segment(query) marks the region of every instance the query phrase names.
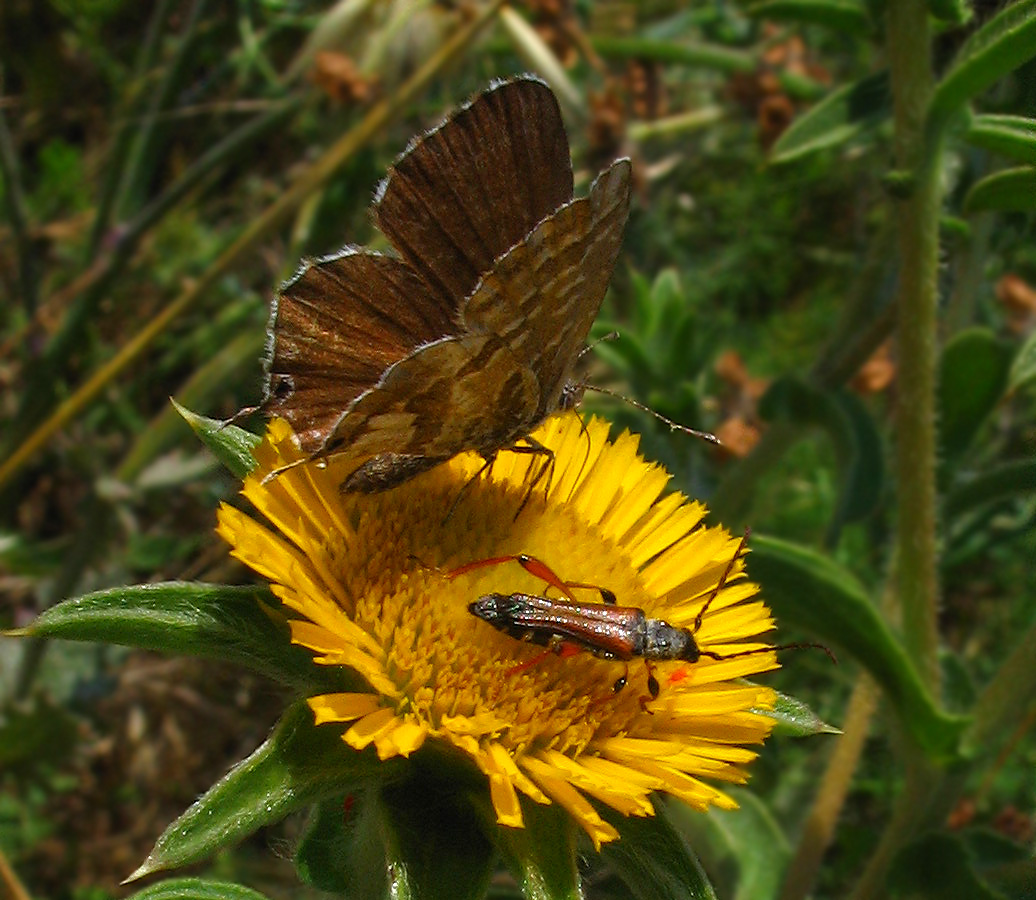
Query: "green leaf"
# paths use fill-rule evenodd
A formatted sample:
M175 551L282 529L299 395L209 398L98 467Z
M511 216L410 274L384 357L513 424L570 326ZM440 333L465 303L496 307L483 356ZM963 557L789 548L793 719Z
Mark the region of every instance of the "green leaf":
M379 762L372 748L360 753L340 740L344 729L328 725L315 726L308 704L299 701L287 711L268 740L247 759L235 767L167 828L146 860L128 880L205 859L218 850L236 843L261 827L278 821L288 814L327 797L343 795L372 778L388 778L400 772L406 763L401 759Z
M1036 164L1036 119L1020 116L991 114L974 117L965 138L969 143L1003 155L1023 163Z
M749 7L747 12L751 17L808 25L820 25L841 31L856 36L868 33L873 29L867 8L855 0L764 0Z
M197 878L166 879L131 895L127 900L267 900L267 896L252 889L236 883L216 881Z
M972 328L956 334L945 347L940 358L939 379L939 422L942 453L951 460L958 457L969 445L981 426L1003 396L1007 384L1012 352L1010 346L998 340L990 330L979 328Z
M972 98L1036 55L1036 0L1017 0L987 22L961 46L954 61L934 91L929 110L929 123L938 128Z
M575 827L572 819L558 804L540 805L521 797L522 809L525 822L525 828L495 827L498 846L508 867L526 900L567 900L581 897L580 881L576 863Z
M699 848L711 868L726 864L729 859L736 863L739 875L734 900L761 900L778 897L791 851L787 839L765 804L749 790L735 787L726 790L738 804L737 810L710 809L705 815L674 799L666 798L662 801L672 822L694 847Z
M966 213L973 213L987 211L1017 211L1028 212L1036 210L1036 167L1020 167L1000 171L981 179L970 188L964 199L963 208Z
M867 126L875 123L887 115L890 105L890 89L888 72L881 72L854 83L837 89L792 123L772 147L770 163L776 165L785 164L821 150L846 142Z
M808 549L765 536L753 535L749 563L749 575L762 586L764 599L769 603L779 621L795 625L846 651L875 678L899 716L903 727L927 753L936 758L952 757L966 720L946 714L936 706L906 653L868 599L865 592L852 574L828 558Z
M929 11L934 18L942 22L957 26L967 23L971 18L973 14L967 0L928 0Z
M52 766L66 759L75 751L79 738L79 724L64 706L55 703L42 693L28 701L16 703L9 701L0 711L0 770L11 775L23 774L40 766Z
M326 799L315 807L295 856L296 869L304 882L328 893L354 897L386 897L388 881L388 869L382 835L380 802L374 789Z
M901 850L890 869L889 882L892 897L904 897L915 900L1005 900L1005 896L992 888L976 873L974 860L960 837L941 833L932 833L920 838Z
M839 502L833 517L832 528L869 516L879 502L885 476L884 448L874 420L859 398L844 390L821 390L799 379L789 376L775 381L760 402L759 413L768 422L789 421L804 428L814 426L822 427L832 442L840 474Z
M291 644L288 626L268 589L251 586L232 586L182 582L169 582L109 589L62 602L46 611L23 632L31 636L112 643L171 653L236 662L289 685L310 689L328 689L344 685L339 668L315 665L310 651Z
M255 468L256 462L252 451L261 443L262 438L234 425L199 415L179 405L175 400L170 400L176 408L202 441L231 473L239 478L243 478Z
M401 784L385 786L381 794L384 810L383 831L386 837L389 877L388 896L402 900L476 900L484 897L492 872L494 849L482 830L475 810L464 793L450 792L448 786L433 787L432 779L415 778Z
M668 818L667 807L655 802L656 815L652 817L626 817L600 804L595 805L603 818L619 830L622 839L603 845L600 855L615 871L628 887L632 896L644 900L715 900L716 896L693 851Z
M774 709L760 711L777 721L773 733L777 735L793 737L806 737L822 734L841 734L840 730L824 722L802 701L779 692Z
M1036 330L1028 336L1028 337L1016 354L1011 364L1008 380L1008 390L1013 393L1029 383L1036 382Z

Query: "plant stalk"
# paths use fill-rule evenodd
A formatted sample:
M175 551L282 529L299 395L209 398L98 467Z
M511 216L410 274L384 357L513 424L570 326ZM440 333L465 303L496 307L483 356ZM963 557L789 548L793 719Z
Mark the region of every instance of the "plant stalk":
M897 163L902 171L916 173L911 194L896 203L894 213L899 224L898 361L895 462L897 481L897 559L896 583L906 647L934 697L939 697L936 478L936 413L938 228L941 208L940 171L942 140L926 141L925 119L933 88L927 1L901 0L888 6L888 35Z

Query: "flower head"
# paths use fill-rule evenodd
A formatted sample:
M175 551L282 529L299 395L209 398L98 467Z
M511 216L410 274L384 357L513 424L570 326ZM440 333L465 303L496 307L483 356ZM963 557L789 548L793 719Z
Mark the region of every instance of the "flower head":
M555 454L551 471L543 455L502 452L486 472L476 454L463 454L389 492L372 495L341 494L339 486L350 472L345 460L299 464L264 482L267 474L303 458L286 423L274 419L257 453L258 467L246 479L243 492L270 524L262 524L229 505L219 510L219 533L231 544L233 554L270 581L273 591L297 617L291 619L292 640L311 649L318 664L349 666L365 679L370 690L310 697L317 722L351 723L342 739L356 750L373 744L381 758L411 754L432 738L465 752L487 777L498 823L519 828L523 823L519 792L539 803L558 802L599 845L619 836L586 799L591 797L627 815L652 815L650 792L664 791L700 809L737 805L711 782L741 783L754 753L742 745L762 742L772 726L773 691L735 679L777 667L775 654L756 638L774 624L735 556L740 541L719 528L703 526L705 507L676 493L661 496L669 474L638 456L636 438L626 433L613 443L607 440L608 423L567 413L548 419L532 436ZM653 663L550 653L494 629L467 611L470 604L490 592L545 595L548 585L513 561L468 568L472 562L521 554L543 560L563 581L600 586L612 592L621 606L642 608L647 616L694 630L701 607L709 605L693 637L699 648L721 656L750 649L762 651L733 658ZM601 600L593 591L578 589L579 601ZM651 676L662 686L654 700L647 684Z

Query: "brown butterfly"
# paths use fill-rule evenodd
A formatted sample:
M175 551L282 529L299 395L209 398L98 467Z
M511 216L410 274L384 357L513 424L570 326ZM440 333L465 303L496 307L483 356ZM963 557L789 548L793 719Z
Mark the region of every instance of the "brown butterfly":
M398 258L351 246L306 266L282 288L274 305L264 411L287 418L311 460L346 453L359 464L342 486L344 490L385 490L465 450L475 450L490 462L501 449L536 452L528 433L560 405L571 372L604 297L621 243L630 200L630 161L622 158L596 178L587 197L575 200L568 144L557 101L545 83L529 76L496 84L408 146L380 186L373 205L374 221L399 253Z

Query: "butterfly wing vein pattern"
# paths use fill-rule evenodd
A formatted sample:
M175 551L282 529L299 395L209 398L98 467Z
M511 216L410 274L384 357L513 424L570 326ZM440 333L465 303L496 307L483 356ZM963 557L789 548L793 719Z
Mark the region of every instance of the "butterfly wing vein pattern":
M568 145L556 100L544 83L525 76L491 88L410 145L390 170L375 198L374 217L400 257L352 247L303 267L281 290L273 310L264 411L288 419L310 459L345 454L356 464L344 490L384 490L464 450L475 450L487 458L519 441L555 409L605 294L621 243L629 205L630 161L620 159L596 179L587 197L574 200Z

